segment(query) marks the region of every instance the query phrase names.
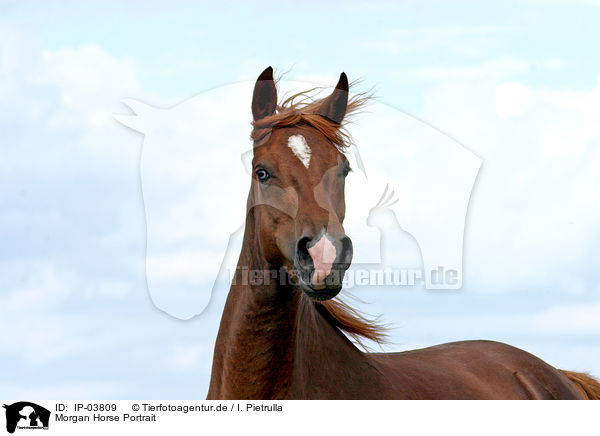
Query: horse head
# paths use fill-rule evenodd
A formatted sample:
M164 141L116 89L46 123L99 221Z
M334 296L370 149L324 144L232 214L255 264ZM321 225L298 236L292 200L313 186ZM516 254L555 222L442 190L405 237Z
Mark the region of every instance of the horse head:
M254 151L252 179L248 212L257 224L256 236L264 258L274 268L283 268L296 278L303 292L315 300L329 300L341 291L343 277L352 260L352 242L344 232L345 203L344 194L345 178L350 170L349 163L343 152L345 138L340 130L349 105L347 76L342 73L333 93L325 98L303 106L278 107L276 87L273 78L273 71L270 66L259 76L255 85L252 102ZM351 102L350 109L354 108L356 102Z

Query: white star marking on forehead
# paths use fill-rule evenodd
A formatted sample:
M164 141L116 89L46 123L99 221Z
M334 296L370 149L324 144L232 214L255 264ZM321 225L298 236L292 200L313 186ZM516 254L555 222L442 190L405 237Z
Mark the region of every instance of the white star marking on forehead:
M312 152L303 135L294 135L289 137L288 142L288 146L294 154L303 164L307 169L309 166Z

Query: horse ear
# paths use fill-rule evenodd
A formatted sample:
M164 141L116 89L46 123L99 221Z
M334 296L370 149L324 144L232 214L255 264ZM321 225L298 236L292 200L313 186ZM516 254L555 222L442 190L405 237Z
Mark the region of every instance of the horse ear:
M346 112L348 100L349 88L348 80L346 74L342 72L339 80L332 94L324 100L322 105L318 112L318 114L337 124L341 124Z
M270 66L261 73L257 79L254 89L252 103L252 112L255 121L274 114L276 109L277 99L277 93L273 78L273 68Z

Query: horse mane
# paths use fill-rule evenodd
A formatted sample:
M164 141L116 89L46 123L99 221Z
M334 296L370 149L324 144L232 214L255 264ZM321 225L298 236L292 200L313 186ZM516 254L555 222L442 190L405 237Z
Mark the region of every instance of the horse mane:
M351 137L345 128L349 118L354 115L370 101L371 95L367 93L361 93L351 96L348 101L345 117L342 123L337 123L322 116L318 113L325 103L327 98L314 100L312 94L320 87L317 87L294 94L279 103L274 114L252 122L253 128L250 136L253 141L258 142L265 140L274 128L308 125L318 130L333 144L341 151L350 146L352 142ZM353 82L350 87L354 86Z
M316 309L328 322L349 336L365 349L368 349L361 340L366 339L376 342L381 345L385 343L387 338L387 326L381 324L374 320L367 319L363 314L339 298L334 299L321 302L313 302Z

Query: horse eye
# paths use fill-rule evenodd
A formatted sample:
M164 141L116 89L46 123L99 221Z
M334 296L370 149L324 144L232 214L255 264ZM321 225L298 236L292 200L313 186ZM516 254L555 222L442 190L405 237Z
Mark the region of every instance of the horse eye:
M262 169L257 169L256 172L257 177L259 182L263 183L270 179L270 175L266 170Z
M349 164L347 164L343 167L342 174L345 178L349 173L351 170L351 168Z

